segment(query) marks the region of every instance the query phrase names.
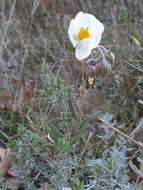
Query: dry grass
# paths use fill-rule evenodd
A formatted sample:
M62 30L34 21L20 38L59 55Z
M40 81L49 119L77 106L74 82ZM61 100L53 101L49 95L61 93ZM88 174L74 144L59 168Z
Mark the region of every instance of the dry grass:
M142 188L141 184L142 180L142 167L137 168L134 160L138 160L140 166L142 166L142 151L135 146L136 142L132 143L120 135L121 133L129 136L142 116L143 112L143 107L141 103L143 99L143 65L142 33L143 3L140 1L121 0L117 1L105 0L95 2L91 0L68 1L64 0L42 1L2 0L0 3L0 76L0 94L14 94L15 97L13 101L17 103L18 90L21 83L19 82L15 92L12 85L12 80L20 81L34 80L36 84L35 94L32 101L28 106L23 104L25 114L21 117L17 111L12 112L12 108L0 113L0 143L2 147L10 147L13 153L14 161L19 172L19 179L26 190L38 189L43 182L49 183L49 189L58 190L68 187L74 190L90 190L94 189L105 190L119 189L126 190ZM108 63L112 65L110 72L100 72L95 78L95 84L90 86L86 80L86 84L84 102L84 109L79 120L78 114L80 109L80 101L82 78L82 72L81 63L77 62L73 57L73 50L68 38L67 31L70 20L77 12L80 11L90 12L99 18L105 24L105 32L101 43L106 49L98 49L85 63L91 65L102 64L105 58ZM119 134L108 128L103 123L98 120L99 115L103 118L106 123L113 123L117 130L122 132ZM87 65L86 79L92 72ZM0 184L4 190L5 183L1 179ZM132 172L133 176L128 172L128 168ZM115 63L112 62L115 55ZM107 48L111 52L106 52Z

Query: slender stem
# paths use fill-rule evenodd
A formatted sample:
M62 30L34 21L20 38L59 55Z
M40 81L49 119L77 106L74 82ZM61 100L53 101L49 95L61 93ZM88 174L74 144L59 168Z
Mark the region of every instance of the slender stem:
M82 65L83 65L83 69L82 78L82 84L81 97L81 117L82 117L84 113L85 99L85 91L86 89L84 76L85 68L84 62Z
M137 66L131 63L131 61L124 59L125 62L130 66L139 71L143 73L143 70Z
M82 84L80 88L80 109L79 116L77 122L77 126L79 129L81 121L84 114L85 102L85 97L86 85L84 77L85 70L85 66L83 61L82 66Z
M16 2L16 0L14 0L12 6L9 17L6 28L4 35L2 39L2 41L0 47L0 57L2 54L1 53L5 40L8 30L10 26L11 21L14 10Z

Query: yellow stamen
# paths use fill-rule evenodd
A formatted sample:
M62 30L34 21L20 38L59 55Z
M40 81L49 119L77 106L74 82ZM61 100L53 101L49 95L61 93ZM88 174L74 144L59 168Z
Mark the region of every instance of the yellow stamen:
M90 35L88 29L89 28L85 28L81 27L79 33L75 36L76 40L80 41L89 37L90 37Z
M94 78L90 77L88 79L89 84L92 85L94 82Z

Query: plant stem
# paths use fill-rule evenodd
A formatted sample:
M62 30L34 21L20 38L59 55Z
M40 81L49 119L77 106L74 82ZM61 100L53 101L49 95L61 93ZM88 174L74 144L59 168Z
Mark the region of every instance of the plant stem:
M84 114L85 104L85 97L86 87L86 83L84 78L85 68L84 61L82 64L82 85L81 85L79 90L80 92L80 109L79 116L77 122L77 126L79 129L81 121Z

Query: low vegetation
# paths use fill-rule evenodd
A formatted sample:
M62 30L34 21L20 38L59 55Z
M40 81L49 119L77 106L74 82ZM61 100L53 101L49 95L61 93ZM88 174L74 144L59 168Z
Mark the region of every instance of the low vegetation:
M142 31L143 13L143 5L142 1L118 0L105 0L95 1L75 0L71 1L65 0L30 0L0 0L0 7L0 119L0 189L5 190L37 190L139 190L143 189L142 181L143 179L143 118L143 35ZM80 11L87 12L96 16L104 25L104 31L100 45L92 51L91 55L84 60L80 61L75 57L74 50L68 36L68 28L71 20Z

